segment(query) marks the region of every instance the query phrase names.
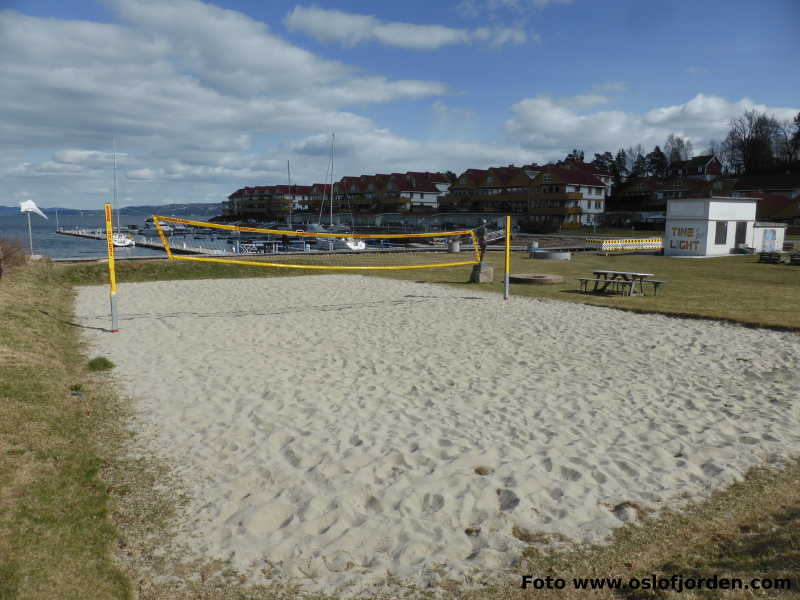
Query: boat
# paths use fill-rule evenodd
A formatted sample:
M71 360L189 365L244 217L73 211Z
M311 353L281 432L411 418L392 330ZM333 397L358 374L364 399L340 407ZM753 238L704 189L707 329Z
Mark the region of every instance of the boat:
M315 249L332 251L335 250L347 250L358 251L366 249L366 242L362 239L358 239L347 236L345 237L331 237L333 238L324 237L316 238ZM321 225L317 224L310 224L308 228L309 232L316 233L339 233L331 227L327 229Z
M112 234L112 242L115 247L131 247L135 246L135 241L130 237L122 233L116 232Z

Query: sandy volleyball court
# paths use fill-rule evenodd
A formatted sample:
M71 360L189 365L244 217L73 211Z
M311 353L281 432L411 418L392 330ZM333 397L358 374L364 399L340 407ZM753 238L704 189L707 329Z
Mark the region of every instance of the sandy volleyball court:
M626 502L654 509L677 503L684 493L696 498L739 478L749 466L800 453L800 338L796 335L700 321L628 313L589 306L515 298L510 302L479 291L358 276L325 275L312 277L160 282L123 285L120 292L121 334L85 329L93 353L107 356L117 364L116 376L139 410L136 427L154 439L155 452L173 461L192 498L183 533L202 556L229 559L239 568L272 566L274 576L326 591L352 581L359 588L384 580L388 573L425 585L442 576L458 580L473 572L512 571L524 545L513 532L555 532L577 540L599 541L636 513ZM108 327L108 289L99 286L80 289L76 313L86 327Z

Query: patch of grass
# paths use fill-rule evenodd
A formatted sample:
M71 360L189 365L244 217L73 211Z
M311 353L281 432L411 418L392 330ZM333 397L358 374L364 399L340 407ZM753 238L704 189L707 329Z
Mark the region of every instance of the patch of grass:
M12 270L24 265L27 259L25 247L18 239L10 239L0 238L0 279L4 276L8 277Z
M88 362L87 366L89 371L96 372L100 372L110 370L115 367L114 363L109 359L105 357L95 357Z
M18 268L0 284L0 461L0 598L129 598L129 581L112 562L109 550L117 533L108 518L107 494L98 474L111 446L107 437L119 415L107 393L95 385L87 385L80 399L66 393L69 381L84 380L87 375L76 328L68 324L72 318L72 292L52 265L44 263Z

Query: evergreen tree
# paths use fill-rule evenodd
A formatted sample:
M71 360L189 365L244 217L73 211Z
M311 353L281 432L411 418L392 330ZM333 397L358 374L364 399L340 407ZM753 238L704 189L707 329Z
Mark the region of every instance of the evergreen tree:
M656 177L661 178L666 177L668 165L667 158L658 145L656 145L651 153L647 155L646 160L648 173Z
M640 152L635 157L630 173L631 177L639 177L646 176L648 172L647 162L644 156Z
M573 162L582 163L584 160L584 150L575 148L565 157L565 162Z
M627 156L624 149L619 149L613 162L611 171L614 178L615 185L620 183L626 176L628 172L627 165Z
M614 155L610 152L607 151L601 154L595 154L593 163L597 168L605 171L612 172L612 165L614 162Z

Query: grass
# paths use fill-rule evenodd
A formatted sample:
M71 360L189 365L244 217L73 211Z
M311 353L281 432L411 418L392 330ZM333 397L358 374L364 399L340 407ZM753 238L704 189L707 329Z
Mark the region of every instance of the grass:
M0 282L0 468L0 598L124 598L129 596L129 581L111 560L110 549L118 533L109 521L106 488L97 475L112 451L116 401L102 381L88 375L78 337L78 329L72 326L72 287L63 281L61 274L47 264L17 269ZM70 393L70 388L82 391L78 397Z
M110 370L114 368L114 363L108 359L104 357L96 357L89 361L87 365L89 371L95 372L106 371Z
M72 316L72 285L105 282L105 265L62 266L40 264L20 269L0 282L0 533L0 599L21 598L246 598L270 600L300 598L296 590L248 586L244 576L215 563L186 563L178 556L164 556L162 550L170 535L170 525L182 502L168 465L121 452L131 434L124 427L130 415L103 372L91 372ZM472 592L445 583L448 598L504 600L520 598L614 599L667 598L739 598L742 592L623 592L571 590L518 590L521 575L572 577L718 576L787 578L793 591L778 594L752 593L758 597L800 597L800 461L791 460L781 469L752 469L744 479L699 503L651 517L646 507L634 507L641 519L616 531L612 542L604 547L576 546L540 531L517 530L517 536L531 545L515 575ZM569 262L532 261L519 254L512 257L513 272L553 272L566 276L561 286L513 286L512 294L591 303L625 309L677 313L789 328L800 328L800 271L789 266L757 264L753 257L683 260L638 256L602 257L582 253ZM119 281L298 275L296 271L186 262L120 262ZM646 271L668 281L663 297L625 298L575 294L573 277L588 275L593 268ZM396 271L384 276L467 286L469 267L440 270ZM393 256L359 257L365 261L431 261L432 255ZM479 287L500 292L500 253L488 254L498 282ZM408 589L410 596L428 597L425 591Z

